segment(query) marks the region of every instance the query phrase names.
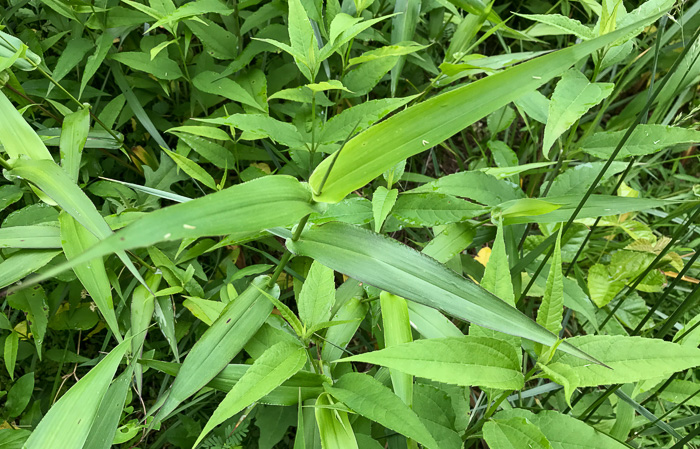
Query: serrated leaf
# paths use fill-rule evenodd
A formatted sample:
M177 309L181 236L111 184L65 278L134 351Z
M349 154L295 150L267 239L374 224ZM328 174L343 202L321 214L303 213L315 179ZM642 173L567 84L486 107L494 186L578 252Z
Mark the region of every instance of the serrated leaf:
M552 449L552 446L540 429L535 425L524 418L518 417L513 417L506 419L495 419L485 423L483 429L484 439L490 447L502 449Z
M421 193L417 194L404 194L399 197L392 211L393 215L401 221L410 226L427 227L462 222L486 213L487 209L479 205L448 195L436 193Z
M393 189L389 190L382 186L378 186L374 193L372 200L372 207L374 222L374 226L375 232L379 232L397 200L398 194L398 189Z
M634 130L615 159L623 159L633 156L641 156L655 153L670 146L681 144L690 144L700 141L700 131L691 129L653 124L640 124ZM594 134L579 144L581 150L593 156L603 159L609 158L627 130L603 132Z
M516 351L511 345L495 339L484 337L463 336L420 340L338 360L338 362L349 362L356 361L384 366L417 376L441 382L465 386L478 385L490 388L507 389L521 389L524 381Z
M560 136L591 108L611 94L614 87L613 83L600 83L590 82L579 70L571 69L563 74L552 95L543 141L542 153L548 155L550 150L556 139Z
M300 292L298 303L299 316L307 329L313 328L316 325L329 320L331 312L331 308L335 302L335 291L334 272L317 261L314 261L305 280Z
M332 387L325 387L330 394L357 413L388 428L416 441L429 448L438 448L437 444L425 426L407 404L378 381L372 377L361 373L348 373L339 378Z

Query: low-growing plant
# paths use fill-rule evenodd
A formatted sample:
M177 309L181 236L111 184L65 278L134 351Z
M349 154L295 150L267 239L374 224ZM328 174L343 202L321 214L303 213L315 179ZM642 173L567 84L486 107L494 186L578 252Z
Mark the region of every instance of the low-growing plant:
M0 339L5 370L0 375L0 449L211 448L427 449L678 448L700 444L698 367L700 363L699 196L697 153L700 67L700 3L667 0L486 3L480 0L96 0L9 0L0 6L0 139L4 180L0 188Z

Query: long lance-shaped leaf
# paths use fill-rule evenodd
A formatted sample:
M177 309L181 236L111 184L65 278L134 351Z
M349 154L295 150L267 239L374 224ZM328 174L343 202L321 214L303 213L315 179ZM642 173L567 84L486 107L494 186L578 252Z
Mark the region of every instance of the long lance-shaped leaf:
M565 49L542 56L415 105L381 123L370 128L348 142L339 155L331 155L318 166L309 180L318 201L339 202L349 193L363 186L399 162L439 144L461 130L507 104L536 89L562 73L579 60L613 42L640 26L657 19L658 15L619 30ZM327 180L323 183L330 169Z
M2 92L0 92L0 143L2 143L4 150L11 158L16 159L24 155L36 160L43 159L52 160L51 155L42 140L31 127L22 117L12 104Z
M43 275L35 279L26 281L23 285L39 282L77 265L108 254L133 248L149 246L159 242L191 238L239 233L244 234L253 234L262 230L278 226L289 226L298 222L300 218L314 211L311 202L311 194L307 187L291 176L268 176L234 186L194 200L157 210L134 222L98 243L79 256L51 270L47 270Z
M25 449L44 449L51 448L74 449L81 449L89 434L92 425L97 418L97 412L123 356L130 344L130 339L126 339L115 348L108 355L77 383L56 403L52 406L33 432L23 447Z
M111 229L94 205L83 191L72 181L66 172L51 160L17 160L14 165L11 174L28 180L46 194L79 223L99 239L105 239L113 234ZM144 283L140 274L126 254L122 251L118 251L117 254L129 270L139 282ZM101 256L101 255L82 260L69 262L70 266L66 266L64 269L72 268L80 263L84 263ZM56 273L47 271L42 279L54 276Z
M73 269L76 275L91 297L104 317L106 322L118 341L122 340L113 306L110 283L102 257L96 258L88 263L76 265ZM59 216L61 235L61 241L65 255L70 259L75 257L97 243L99 239L82 226L71 216L63 211Z
M192 348L185 359L163 405L159 411L154 422L162 420L182 402L203 387L221 372L263 324L272 311L274 305L264 294L279 297L279 288L276 284L271 288L267 288L270 276L258 276L244 292L226 306L219 317L205 332Z
M284 341L275 344L264 352L262 356L256 360L241 379L229 392L214 412L197 439L195 446L212 430L218 425L268 394L301 369L306 362L306 354L304 348L299 344Z
M493 330L521 337L550 346L557 342L558 337L494 295L431 258L397 241L361 228L343 223L335 222L312 228L304 232L298 241L286 240L286 246L295 254L312 257L326 266L358 280L407 299L435 308L453 316ZM599 362L575 347L564 343L558 347L568 353L595 363Z

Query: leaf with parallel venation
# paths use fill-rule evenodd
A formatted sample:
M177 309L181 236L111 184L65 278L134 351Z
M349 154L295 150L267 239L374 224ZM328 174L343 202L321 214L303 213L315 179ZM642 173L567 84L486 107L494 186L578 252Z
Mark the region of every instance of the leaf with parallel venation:
M564 295L563 276L561 264L561 236L562 228L560 228L558 234L552 259L551 266L547 280L544 294L541 305L538 309L536 321L541 325L553 333L558 335L562 329L561 325L563 318ZM535 349L540 357L547 349L537 344Z
M215 193L200 198L157 210L146 215L110 236L69 262L46 272L41 279L53 276L65 270L99 257L133 248L149 246L161 241L169 241L206 236L233 234L255 234L259 231L277 226L290 226L298 222L301 217L314 211L311 202L311 194L306 187L294 178L287 176L267 176L245 183L236 185Z
M521 312L482 288L431 258L397 241L358 227L341 223L329 223L308 229L297 242L287 240L286 245L295 254L312 257L326 266L360 281L402 297L442 311L453 316L475 324L512 335L520 336L547 345L553 345L558 340L556 336L540 326ZM564 342L559 348L588 360L596 362L585 354Z
M114 310L110 284L103 260L100 256L87 262L74 266L73 270L78 278L93 300L104 317L107 324L117 340L121 341L121 335ZM66 212L62 212L59 217L61 240L66 258L70 260L78 256L91 247L99 242L98 238L91 233Z
M362 362L384 366L417 376L441 382L465 386L477 385L492 388L517 390L523 387L524 380L517 354L512 345L502 341L486 337L462 336L420 340L338 360L338 362Z
M276 284L268 290L267 285L270 279L267 275L255 278L248 288L225 307L221 314L197 341L189 352L168 393L168 397L156 416L156 421L162 420L183 401L198 391L219 374L263 324L272 311L274 305L263 295L266 293L278 298L280 289Z
M317 201L338 202L351 192L363 186L397 163L437 145L466 127L520 97L538 88L562 73L574 63L620 38L637 26L631 26L579 44L531 60L419 103L370 128L348 142L339 155L332 155L324 160L315 170L310 180ZM324 180L323 192L319 191Z
M215 427L257 401L272 391L301 369L306 362L306 353L302 345L286 342L280 342L268 349L261 357L256 360L228 393L209 419L194 445L195 447Z
M390 429L416 441L424 446L437 449L437 444L430 433L413 410L395 394L377 380L367 374L357 373L348 373L339 378L332 387L326 386L326 391L357 413Z
M521 189L516 185L508 181L498 179L480 171L466 171L444 176L434 181L430 182L408 192L411 193L426 193L431 192L470 199L482 204L489 206L495 206L504 202L517 199L524 198L525 196Z
M53 405L36 427L23 447L27 449L37 449L56 448L77 449L82 448L96 419L101 402L124 355L131 342L127 339L116 347L99 363L84 376Z

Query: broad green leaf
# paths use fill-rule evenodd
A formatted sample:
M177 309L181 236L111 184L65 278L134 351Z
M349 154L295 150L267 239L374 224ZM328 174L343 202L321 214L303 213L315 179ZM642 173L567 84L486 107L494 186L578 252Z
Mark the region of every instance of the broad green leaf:
M478 120L544 84L562 73L571 65L595 51L611 43L634 27L628 27L589 41L539 57L417 104L362 133L347 143L340 155L327 158L316 169L309 180L318 201L339 202L349 193L363 186L400 161L436 145ZM333 168L321 192L320 185L332 163ZM470 104L470 108L464 108L464 104Z
M515 299L509 263L504 236L504 231L502 223L498 223L497 231L493 246L480 283L483 288L492 293L513 307L515 307ZM477 326L470 326L469 335L479 337L489 337L504 341L512 346L518 355L518 360L522 361L521 339L516 337L489 329Z
M385 366L416 376L441 382L465 386L480 385L488 388L509 389L517 390L523 387L524 381L516 351L510 344L492 338L464 336L420 340L338 360L338 362L362 362Z
M572 195L581 195L585 193L592 184L596 177L604 166L605 162L594 162L581 164L567 170L560 174L554 179L547 195L553 197ZM625 170L628 164L620 162L613 162L606 171L601 181ZM541 189L541 193L544 193L545 186L544 183Z
M389 347L412 342L413 340L408 308L406 300L402 298L386 292L380 292L380 308L381 308L385 347ZM390 373L394 392L406 405L410 407L413 401L413 377L409 374L404 373L396 370L390 369Z
M380 232L385 221L395 204L398 196L398 189L393 189L389 190L382 186L378 186L374 193L372 200L372 207L374 222L374 228L375 232Z
M602 216L617 215L632 212L659 208L671 205L671 201L667 200L648 198L636 198L594 194L590 196L577 215L577 220ZM506 224L529 223L557 223L566 222L571 216L582 198L582 195L567 195L558 197L546 197L546 201L539 200L541 204L549 203L556 206L556 210L546 213L511 215L504 220ZM500 207L507 210L514 202L501 204Z
M603 307L613 300L618 293L624 288L625 284L623 281L615 279L610 275L606 266L601 264L595 264L589 268L587 283L589 292L591 299L599 308Z
M503 449L552 449L552 446L543 433L538 427L524 418L520 417L513 417L506 419L494 419L485 423L483 429L484 439L489 447Z
M367 313L368 309L367 304L362 302L356 298L352 298L343 304L333 318L333 321L345 321L345 323L328 328L325 335L321 354L321 358L326 361L336 360L342 356L344 348L349 344Z
M550 443L553 449L622 449L628 446L599 431L585 423L571 416L554 411L541 411L538 415L523 409L513 409L500 412L493 417L497 419L509 419L514 417L525 418L542 432Z
M277 226L290 226L298 222L301 217L314 211L311 205L311 195L307 188L291 176L269 176L230 187L221 191L190 201L157 210L146 215L98 243L78 257L48 272L44 276L52 276L74 266L111 253L133 248L149 246L161 241L169 241L215 235L238 234L244 235L253 234L265 229Z
M331 381L328 377L306 371L299 371L281 385L257 402L272 405L293 405L298 403L300 390L302 401L312 398L316 398L323 390L322 385ZM251 365L229 364L207 384L207 386L225 392L229 392L249 369ZM175 363L141 359L139 363L175 377L182 365Z
M0 288L6 287L22 279L28 275L36 272L47 264L62 252L51 249L40 249L38 250L21 250L12 254L12 255L0 263Z
M393 216L410 226L427 227L462 222L486 213L487 209L476 204L448 195L437 193L421 193L417 194L404 194L399 197L392 211Z
M339 410L333 410L331 407L335 404L328 394L320 394L316 401L315 412L316 421L320 435L322 449L358 449L357 442L352 428L348 418L347 412ZM307 446L302 442L303 447Z
M347 373L336 381L332 387L325 387L326 391L357 413L388 428L416 441L429 448L438 448L437 444L432 436L416 414L408 405L377 380L367 374L359 373Z
M125 370L120 376L115 379L109 387L101 403L96 416L84 445L83 449L107 449L111 448L122 414L130 388L133 369L132 365Z
M84 192L68 177L67 173L51 160L17 160L13 167L12 175L18 176L31 182L58 204L61 208L95 236L100 239L106 239L113 234L111 229L96 209L94 205ZM122 250L115 250L118 256L136 279L143 283L142 277L127 255ZM104 255L104 254L94 256L72 261L67 264L72 267ZM44 275L51 278L55 273L49 274L53 269Z
M227 394L206 424L194 445L195 447L215 427L257 401L272 391L300 370L306 362L306 353L304 348L297 344L285 342L280 342L270 348L259 358L253 364Z
M556 34L571 34L581 39L586 40L593 39L596 35L593 30L579 21L559 14L516 14L522 17L547 25L561 32Z
M421 0L397 0L394 5L394 13L396 14L392 19L391 43L396 44L411 40L414 36L419 21L421 6ZM406 59L406 55L401 55L391 73L391 92L393 97L395 95L401 75Z
M36 427L25 444L26 449L64 448L69 449L77 449L82 448L88 436L91 427L96 419L100 404L108 390L109 386L130 343L127 339L114 348L110 353L84 376L53 405Z
M558 351L554 355L547 368L558 373L558 367L563 366L567 370L560 373L565 376L570 370L576 374L577 387L637 382L644 380L663 378L673 373L695 367L700 365L700 350L657 339L637 337L602 335L587 335L570 338L566 340L610 367L591 364Z
M48 323L49 308L48 303L48 299L44 290L41 286L34 286L34 287L22 290L8 296L8 302L11 307L26 312L26 318L33 337L39 359L42 360L42 347L45 334Z
M7 396L4 408L8 415L12 418L19 416L24 410L32 399L32 395L35 383L34 372L29 372L18 379L12 386L7 394Z
M9 374L11 379L14 379L14 371L17 358L18 347L19 341L19 335L16 331L12 331L5 339L4 344L3 358L4 360L5 366Z
M640 124L635 129L615 159L622 159L632 156L641 156L654 153L671 146L682 144L690 144L700 141L700 131L691 129L653 124ZM627 130L603 132L594 134L580 143L580 149L593 156L603 159L609 158Z
M484 327L529 339L547 345L552 345L557 341L557 337L505 302L431 258L387 237L350 225L339 223L329 223L307 230L296 243L287 239L286 246L296 254L309 256L329 267L360 281L402 297L442 311L448 314ZM564 343L560 349L571 352L590 361L587 355Z
M563 74L554 91L549 106L549 112L544 134L542 151L544 155L550 154L550 150L556 139L560 136L591 108L596 105L611 94L614 87L613 83L600 83L590 82L578 69L571 69Z
M162 52L152 60L149 53L143 52L120 52L110 54L110 59L117 61L125 65L134 70L145 72L152 75L158 79L170 81L182 78L183 74L178 64L174 61L168 58L166 53Z
M536 321L541 325L553 333L559 335L563 318L564 295L563 288L563 276L561 264L561 236L562 228L560 228L557 238L544 294L542 301L538 309ZM536 346L539 356L544 352L545 348Z
M310 82L314 82L320 64L318 43L306 12L300 0L291 0L288 2L289 12L288 30L291 48L294 52L293 55L299 69L307 78Z
M94 53L88 57L86 63L81 79L79 94L81 96L88 83L95 74L101 65L109 51L113 43L114 38L109 29L103 31L96 40L96 48Z
M265 112L264 110L252 96L252 95L239 84L233 80L222 76L218 73L211 71L207 71L199 74L193 79L193 83L196 88L202 91L210 94L222 96L233 101L236 101L262 111Z
M61 248L60 229L55 226L37 225L35 226L16 226L0 228L0 248L15 248L42 249Z
M317 261L313 261L300 292L297 305L300 317L306 329L310 329L318 324L330 320L331 309L335 301L335 289L334 272Z
M685 380L675 379L658 395L661 399L678 404L683 403L689 406L693 406L695 407L700 406L700 397L697 393L700 387L696 382Z
M111 287L102 257L97 257L87 262L78 264L73 267L74 272L97 306L118 342L122 339L113 306L113 301L111 293ZM77 257L91 247L99 242L98 238L92 234L72 217L63 211L59 216L61 237L64 253L69 261Z
M226 305L225 303L219 301L207 300L196 297L189 297L183 301L183 306L189 310L194 316L208 325L210 327L220 315Z
M202 43L206 51L213 57L219 59L233 59L237 56L238 42L237 36L216 23L204 17L198 17L198 20L189 20L184 23Z
M279 297L279 287L275 284L272 289L267 288L269 276L259 276L253 280L250 286L233 301L227 304L219 317L204 333L194 345L185 359L179 372L168 393L168 397L156 416L156 421L160 421L173 411L178 405L198 391L219 374L262 325L273 310L273 304L264 296L264 292Z
M301 147L306 143L293 124L280 121L268 116L260 114L234 114L223 118L207 119L199 119L199 121L234 127L244 132L240 139L247 140L253 140L268 137L272 140L291 148Z
M91 48L93 48L94 44L90 39L80 37L69 39L65 48L61 53L52 74L55 81L59 82L72 70L79 64ZM54 87L53 82L48 86L47 95L51 92Z
M81 158L81 154L88 138L90 117L88 107L82 107L75 112L66 116L63 122L60 140L60 151L61 165L68 175L74 182L78 181Z
M351 133L360 131L367 128L380 119L411 101L416 96L411 96L400 98L388 98L369 100L347 109L329 119L324 125L319 139L319 143L331 143L345 140Z
M150 274L146 279L149 290L143 285L137 285L133 292L130 305L131 331L131 352L135 357L140 358L143 351L143 345L145 341L148 330L150 326L155 308L155 298L151 292L157 291L163 274ZM136 388L140 395L142 391L142 376L141 365L135 366L135 378Z
M166 25L173 25L185 19L202 15L209 13L214 13L226 16L233 13L234 9L229 7L220 0L198 0L197 2L191 3L186 3L170 13L164 16L151 25L146 31L146 33L151 30Z
M208 172L199 165L190 159L184 156L166 149L163 149L173 160L178 166L181 169L192 178L202 183L206 186L214 190L217 190L216 182Z
M521 189L516 185L504 180L499 180L494 177L479 171L469 171L467 172L460 172L442 177L435 181L426 184L410 191L410 193L435 193L467 198L488 206L494 206L507 201L526 197Z
M32 159L37 160L43 159L52 160L50 153L42 141L30 126L19 113L7 98L4 93L0 92L0 142L8 156L13 159L17 159L24 155Z

